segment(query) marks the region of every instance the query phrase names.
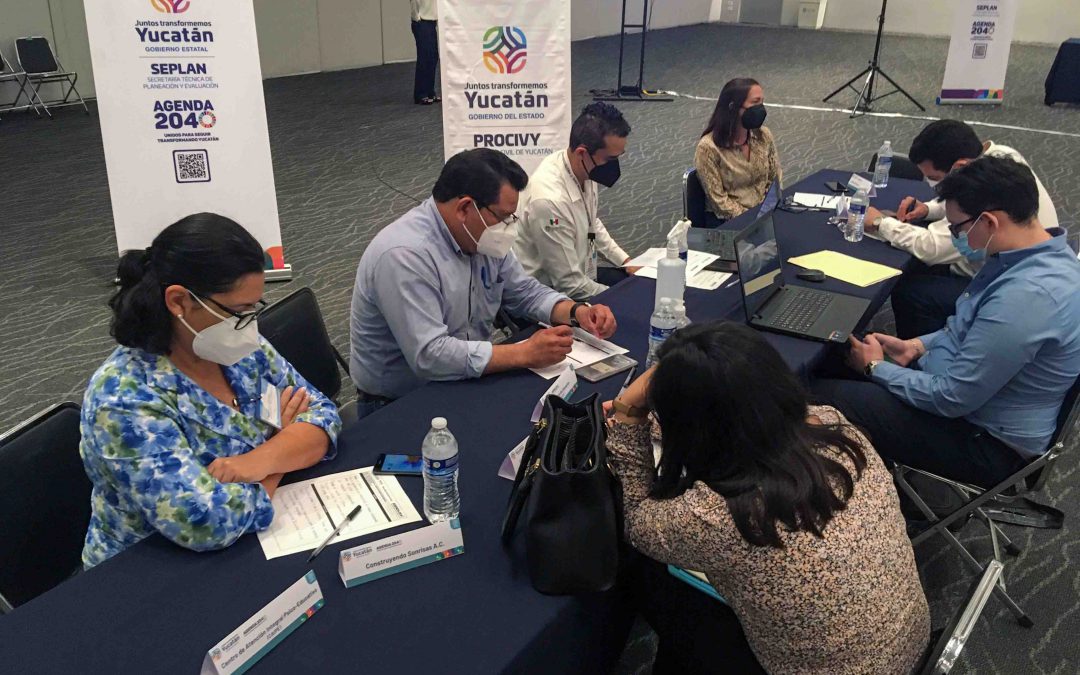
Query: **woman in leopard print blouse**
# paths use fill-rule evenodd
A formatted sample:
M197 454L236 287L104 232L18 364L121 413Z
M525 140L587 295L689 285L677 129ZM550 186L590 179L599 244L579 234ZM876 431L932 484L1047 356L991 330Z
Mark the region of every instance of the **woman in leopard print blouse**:
M891 476L863 434L833 408L809 406L803 388L776 351L757 332L741 324L719 322L683 328L665 343L657 366L640 377L613 406L614 418L608 444L624 492L626 529L629 540L641 553L661 562L703 572L738 617L754 655L767 672L836 675L847 673L908 673L919 663L929 640L929 614ZM697 639L692 653L679 654L681 672L727 672L723 663L701 661L714 651ZM660 430L662 453L656 466L651 436L650 411Z

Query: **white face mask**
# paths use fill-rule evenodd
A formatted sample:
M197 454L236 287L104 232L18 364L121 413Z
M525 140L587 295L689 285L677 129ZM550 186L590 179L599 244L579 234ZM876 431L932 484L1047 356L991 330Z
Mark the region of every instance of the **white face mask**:
M477 253L500 259L505 257L510 251L517 235L517 226L500 223L485 228L478 240L472 235L467 226L463 228L476 245ZM475 202L472 203L483 224L484 220Z
M197 332L186 322L182 316L178 316L179 320L195 335L192 347L195 354L201 358L225 366L231 366L260 348L257 320L254 320L242 329L236 329L239 318L222 316L210 308L197 296L191 294L203 308L222 321Z
M941 181L939 180L935 180L927 178L926 179L926 183L932 188L937 186Z

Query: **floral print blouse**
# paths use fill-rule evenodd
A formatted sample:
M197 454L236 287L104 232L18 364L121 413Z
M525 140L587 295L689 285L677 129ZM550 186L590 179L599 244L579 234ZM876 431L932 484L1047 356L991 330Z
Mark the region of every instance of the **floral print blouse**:
M98 564L156 532L183 547L198 551L228 547L243 534L267 529L274 515L271 501L260 483L219 483L205 468L217 458L244 454L268 440L276 429L260 419L262 387L306 386L311 396L309 410L295 419L321 427L332 441L324 461L336 456L336 439L341 423L335 404L315 389L264 339L259 350L223 371L237 398L239 411L225 405L178 370L166 356L119 346L92 376L82 406L80 455L92 484L91 517L81 558L86 569Z

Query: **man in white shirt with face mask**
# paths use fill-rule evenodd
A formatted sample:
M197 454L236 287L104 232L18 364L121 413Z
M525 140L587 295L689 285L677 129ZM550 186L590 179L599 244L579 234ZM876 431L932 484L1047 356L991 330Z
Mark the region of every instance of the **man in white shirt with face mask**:
M605 339L613 334L617 324L608 307L573 301L527 275L510 249L516 235L518 194L529 182L525 173L513 160L494 150L481 148L458 153L444 165L431 197L382 230L369 245L359 263L352 301L350 374L358 390L361 417L429 381L461 380L518 368L540 368L558 363L572 350L571 325ZM502 306L514 315L555 326L538 331L524 342L495 346L490 341L495 315Z
M887 240L895 247L911 253L922 265L905 273L890 296L896 322L897 337L907 339L931 333L942 328L947 318L952 315L956 300L982 265L983 253L966 248L964 242L954 242L949 230L943 201L937 199L924 203L908 196L901 202L896 218L887 217L873 207L867 208L865 231ZM914 139L909 154L910 160L917 165L930 185L934 186L953 170L966 165L980 156L1006 157L1025 165L1026 161L1015 149L988 141L982 143L971 127L959 120L939 120L927 125ZM1058 227L1058 221L1054 204L1036 175L1039 200L1038 220L1047 229ZM927 228L912 223L925 220L932 221Z
M571 127L569 148L549 155L531 175L528 189L523 195L522 228L514 249L526 272L544 283L576 300L587 300L638 269L622 267L630 258L611 236L598 215L598 185L612 187L620 175L619 157L625 153L630 127L618 109L607 103L598 102L587 105ZM597 262L601 255L616 267L600 267Z

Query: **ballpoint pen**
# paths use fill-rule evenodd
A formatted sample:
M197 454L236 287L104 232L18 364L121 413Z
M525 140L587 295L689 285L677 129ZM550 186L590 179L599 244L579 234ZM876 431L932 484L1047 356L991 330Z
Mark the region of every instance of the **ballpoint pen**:
M334 537L338 535L343 528L351 522L354 518L362 510L362 504L357 504L354 508L326 539L314 550L307 560L308 564L317 556L321 553Z
M636 373L637 365L631 367L615 399L621 397L625 392L629 386L633 379Z

